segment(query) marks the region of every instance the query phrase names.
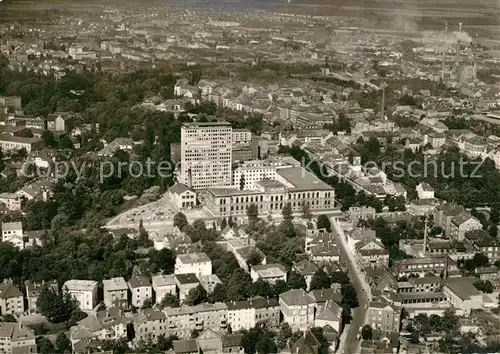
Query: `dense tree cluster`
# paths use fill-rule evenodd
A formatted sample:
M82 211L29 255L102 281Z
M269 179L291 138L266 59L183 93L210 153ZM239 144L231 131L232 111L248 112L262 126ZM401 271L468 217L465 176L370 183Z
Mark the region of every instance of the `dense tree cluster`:
M80 320L86 317L86 314L79 309L78 305L69 293L62 292L58 292L48 289L43 289L40 294L37 300L37 307L42 315L43 314L51 323L59 323L67 321L72 325L76 324Z

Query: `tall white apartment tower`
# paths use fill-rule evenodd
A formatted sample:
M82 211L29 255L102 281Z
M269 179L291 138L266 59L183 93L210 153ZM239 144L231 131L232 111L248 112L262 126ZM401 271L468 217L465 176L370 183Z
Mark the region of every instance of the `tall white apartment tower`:
M209 122L205 123L183 123L181 130L181 171L179 181L195 189L230 186L232 185L232 128L229 122Z

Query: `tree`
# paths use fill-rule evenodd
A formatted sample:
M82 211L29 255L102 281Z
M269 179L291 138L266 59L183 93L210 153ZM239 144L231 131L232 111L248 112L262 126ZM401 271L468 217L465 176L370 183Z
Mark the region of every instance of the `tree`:
M476 268L485 267L489 265L489 260L487 256L485 254L481 253L476 253L473 258L472 261L475 267Z
M273 292L275 296L278 296L283 293L289 290L289 288L287 284L288 283L283 280L277 280L273 286Z
M68 338L63 331L57 335L56 342L56 346L59 353L71 353L72 349L71 343Z
M241 174L240 181L239 180L240 184L240 190L244 190L245 184L245 178L244 174Z
M208 295L205 289L200 285L197 286L197 287L190 290L186 299L185 300L185 304L190 305L190 306L197 305L203 302L207 302Z
M302 289L306 290L307 287L305 279L302 275L294 271L292 271L289 276L287 282L289 289Z
M161 308L170 307L174 308L175 307L179 307L179 299L177 296L170 294L166 294L162 300L161 301L160 306Z
M254 266L259 264L263 261L263 257L260 252L256 249L254 247L248 256L247 260L247 264L251 266Z
M228 217L228 223L229 227L230 227L232 228L235 224L231 215Z
M312 218L312 214L311 212L308 204L304 204L302 208L302 216L304 220L310 221Z
M276 341L277 343L278 349L283 349L286 347L288 340L292 337L293 333L293 332L288 323L286 322L285 322L281 324L280 329L278 333Z
M363 340L371 340L373 336L373 330L370 325L366 325L362 327L361 336Z
M272 297L274 296L272 285L264 280L259 278L257 281L252 283L251 286L251 291L250 291L252 296L258 296L267 298Z
M173 222L174 226L178 227L181 231L187 224L188 226L188 222L186 217L184 213L178 212L174 217Z
M52 132L48 130L44 130L42 133L42 138L44 142L44 144L48 147L54 148L57 147L57 142Z
M56 351L54 346L50 340L48 338L44 337L38 337L36 340L37 347L38 351L38 353L43 354L54 354Z
M330 288L332 282L329 276L321 269L317 271L316 271L311 280L310 286L310 290L312 290Z
M247 215L249 222L249 223L253 224L254 223L258 220L258 216L259 212L258 211L258 206L255 204L253 203L249 205L247 211Z
M321 215L318 217L317 224L318 229L324 229L328 232L331 232L331 224L329 218L325 215Z
M149 260L151 273L155 273L162 272L165 274L173 274L175 266L176 258L175 254L169 248L164 248L159 251L153 253Z
M6 314L2 316L2 321L4 322L8 322L13 323L17 322L16 318L11 314L7 314L9 313Z
M227 221L226 218L223 218L220 225L220 229L223 230L225 229L227 225Z
M293 221L293 214L292 207L290 202L289 202L285 204L282 210L282 216L284 221Z
M146 298L143 302L143 306L142 304L141 309L147 309L152 307L152 302L151 298Z
M37 307L40 311L50 322L54 323L58 323L63 322L70 319L73 313L76 309L76 305L71 297L68 293L57 292L47 289L42 289L39 296L37 300Z
M488 233L491 237L496 238L498 235L498 228L497 224L493 224L489 227L488 232Z
M475 282L474 285L477 289L482 291L485 293L492 293L494 290L493 284L488 280L479 280Z
M193 329L191 332L190 337L191 335L191 339L195 339L199 336L200 332L196 329Z
M357 296L354 286L351 284L344 284L341 286L342 302L347 304L352 308L359 306L359 302Z

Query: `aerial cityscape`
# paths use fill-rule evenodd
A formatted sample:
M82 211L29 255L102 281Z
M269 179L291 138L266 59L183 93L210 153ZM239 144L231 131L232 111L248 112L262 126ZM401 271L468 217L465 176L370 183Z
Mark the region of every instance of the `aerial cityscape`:
M0 354L166 353L171 354L362 354L500 353L500 1L424 0L145 0L0 0Z

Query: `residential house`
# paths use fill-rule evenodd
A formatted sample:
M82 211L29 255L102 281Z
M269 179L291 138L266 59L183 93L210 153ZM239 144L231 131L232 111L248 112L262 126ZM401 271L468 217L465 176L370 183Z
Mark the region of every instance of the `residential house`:
M280 309L283 315L283 321L288 323L293 331L299 330L304 331L309 327L314 324L315 310L315 303L312 297L302 289L293 289L279 295L279 299Z
M243 334L221 334L211 329L207 329L200 333L196 339L178 340L173 341L173 353L178 354L223 354L227 353L236 354L244 354L243 341Z
M2 315L8 314L17 315L21 315L25 312L24 303L24 297L21 291L10 282L5 280L0 285L0 311Z
M306 282L307 290L310 290L310 287L312 279L315 273L319 271L320 269L315 263L308 260L302 260L293 265L292 269L300 274L304 277Z
M252 300L225 302L228 309L227 319L228 323L233 331L238 331L244 329L248 330L255 327L256 322L255 319L255 309L252 305Z
M207 292L209 294L213 293L214 290L217 284L222 284L221 280L219 278L216 274L212 274L210 275L201 275L199 276L200 284Z
M211 329L219 332L226 333L227 329L227 323L228 307L223 303L216 303L212 304L208 303L203 303L195 306L183 306L175 308L167 308L164 310L167 320L167 325L171 333L176 335L180 338L190 338L192 331L196 329L200 332L207 329Z
M380 242L376 241L369 241L367 242L360 242L355 245L355 257L359 265L363 268L378 266L389 266L389 252Z
M332 301L336 302L338 305L342 305L342 298L340 285L339 288L335 286L331 288L319 289L312 290L308 293L313 299L316 305L317 309L318 309L325 305L327 302Z
M269 298L255 297L250 300L251 304L255 310L255 321L256 325L263 325L272 330L276 330L279 328L281 321L281 316L279 300L276 298Z
M328 300L326 303L318 307L314 322L314 327L323 327L329 325L339 334L342 326L342 307L334 301Z
M188 274L175 274L176 284L179 290L179 299L181 302L185 300L186 299L188 295L190 290L196 288L200 283L198 278L198 277L193 273Z
M484 230L474 230L466 233L466 243L472 246L474 253L482 253L487 256L490 262L494 262L500 259L500 243L498 239L490 237Z
M18 323L0 322L0 353L11 354L37 354L37 350L36 337L33 330L25 326L20 322Z
M178 335L175 330L167 325L167 318L164 312L158 311L151 309L145 309L133 315L133 325L135 333L135 337L134 341L136 345L139 342L147 342L152 341L153 343L157 341L158 337L162 335L167 337L170 335Z
M170 199L175 206L180 209L192 208L196 206L196 193L188 187L181 183L177 183L168 189L167 193Z
M142 307L147 299L148 300L152 301L152 287L150 282L148 278L144 276L140 275L141 276L135 276L131 278L128 282L128 286L130 290L131 294L131 302L132 306L137 307Z
M355 226L360 221L358 220L364 219L363 220L371 218L375 218L376 211L373 207L365 206L351 206L347 212L350 222L352 222Z
M279 280L287 281L287 270L283 265L275 263L276 264L256 265L251 267L251 271L250 273L251 277L254 282L261 279L269 283L274 284Z
M367 323L374 329L379 330L385 332L399 332L401 319L402 309L394 304L391 303L382 298L375 298L368 304L367 315Z
M206 254L202 252L196 252L198 253L182 254L177 255L175 266L175 274L190 274L192 273L198 276L203 275L208 275L212 274L212 262Z
M71 328L70 333L73 340L86 340L90 339L95 340L110 340L114 341L127 338L127 320L122 311L122 310L116 307L113 307L93 313L89 313L87 317L79 321L77 325ZM82 335L84 333L91 333L90 337L88 334Z
M416 188L417 194L419 199L434 199L434 190L429 184L425 182L421 182Z
M20 249L24 249L23 227L21 222L2 222L1 227L2 225L2 242L6 243L10 243L19 248Z
M58 291L58 286L57 281L53 280L55 281L49 282L35 282L27 281L25 282L28 311L30 314L39 312L37 307L37 303L38 297L43 289L47 289L56 292Z
M155 293L156 303L160 303L164 299L167 294L177 296L177 290L176 279L174 275L166 275L160 274L158 275L152 275L152 286Z
M451 233L451 223L453 218L465 212L465 209L461 206L456 204L450 203L444 203L446 204L437 205L435 209L434 216L434 222L436 226L441 227L444 231L445 235L449 237Z
M67 280L63 285L62 289L70 294L76 301L78 305L82 311L92 311L97 304L97 296L98 284L96 281L88 280Z
M451 239L458 241L463 241L465 238L465 233L470 231L477 230L481 230L482 226L481 222L476 218L471 216L467 213L464 213L457 216L453 217L451 221L450 234Z
M117 277L109 279L103 279L103 289L104 303L107 308L116 307L123 309L128 308L128 285L123 277Z
M71 113L65 112L61 112L59 113L55 113L47 115L47 129L58 132L70 132L75 126L75 117L70 114Z
M23 197L19 194L15 193L0 193L0 204L4 204L6 208L11 211L17 211L21 210L22 198Z
M298 353L317 354L321 354L322 345L310 330L309 328L303 332L305 333L294 343L291 343L290 348L290 353Z

